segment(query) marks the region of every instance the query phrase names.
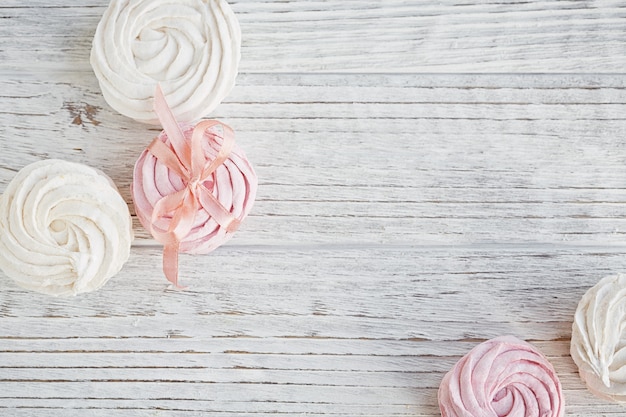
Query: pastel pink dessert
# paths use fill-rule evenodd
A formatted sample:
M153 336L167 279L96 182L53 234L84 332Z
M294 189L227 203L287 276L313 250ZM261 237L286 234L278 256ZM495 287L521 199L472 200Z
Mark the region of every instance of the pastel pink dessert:
M440 385L438 393L439 406L443 417L560 417L564 415L564 403L561 385L555 370L546 358L533 346L512 336L505 336L489 340L478 345L456 363L454 367L445 375Z
M155 239L164 245L164 273L173 284L178 285L178 253L206 254L226 242L251 210L257 191L257 176L242 150L234 142L234 133L228 126L217 121L203 120L195 126L177 124L167 106L161 92L157 89L155 108L161 119L164 130L141 155L135 165L133 183L131 190L137 215L143 226L150 231Z

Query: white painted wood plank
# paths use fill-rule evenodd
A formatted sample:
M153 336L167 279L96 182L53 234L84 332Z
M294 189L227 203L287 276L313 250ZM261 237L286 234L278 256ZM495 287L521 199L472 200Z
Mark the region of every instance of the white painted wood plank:
M301 355L356 356L383 356L390 358L395 356L460 357L476 345L477 340L468 339L456 341L452 344L448 341L409 339L340 339L306 338L305 343L286 343L285 338L276 337L256 338L234 337L198 337L193 339L177 338L169 338L166 342L155 345L153 340L146 338L95 338L81 337L80 340L54 337L24 338L2 337L3 354L53 353L57 354L72 353L79 342L82 354L121 353L184 353L208 354ZM548 341L534 340L532 341L547 357L565 357L569 355L569 340L554 340ZM29 363L23 360L22 364L12 363L7 367L37 367L36 363ZM41 366L55 368L72 368L72 365L55 364L56 366L44 362ZM113 368L123 368L122 364L111 364ZM176 355L169 355L170 359Z
M241 71L246 72L390 72L570 72L622 72L626 62L625 46L626 14L623 2L607 0L595 1L592 8L586 2L572 1L484 2L470 3L398 0L320 1L264 1L241 0L230 2L241 23L243 39ZM9 0L0 5L0 68L29 68L88 69L88 54L94 31L108 1L101 0L78 3L67 0L21 2L17 0Z
M479 340L510 333L537 342L556 365L566 389L569 415L619 415L621 408L592 399L582 385L566 352L573 312L579 297L602 276L626 266L621 207L625 200L623 134L624 80L622 76L543 76L287 75L255 74L242 76L240 85L216 114L233 125L263 179L255 212L233 242L207 256L182 257L182 277L192 287L186 292L170 291L160 272L160 251L141 236L125 269L101 291L71 300L51 299L19 290L9 281L0 296L0 381L6 396L1 400L10 414L21 409L38 416L63 407L78 415L124 409L141 416L157 409L176 415L217 414L436 415L436 388L444 372ZM17 144L5 140L0 160L0 184L5 184L23 164L45 157L63 157L97 166L112 174L128 200L129 173L136 154L155 133L108 110L90 73L5 73L2 83L9 106L0 115L1 138L17 138ZM87 117L87 105L95 107L94 123ZM73 124L78 112L84 124ZM39 122L33 132L22 129Z
M129 404L123 401L117 401L120 407L99 409L96 401L85 402L82 408L76 408L77 412L96 417L108 417L112 414L123 417L165 416L172 417L202 417L208 415L249 416L251 412L261 415L293 415L302 414L315 417L331 415L344 416L354 416L385 417L389 415L386 410L393 409L398 411L393 415L406 416L420 416L433 415L436 411L426 414L413 408L404 406L372 406L364 407L363 412L354 413L354 407L345 407L316 404L304 409L291 403L255 404L256 408L245 407L248 403L230 405L227 412L215 411L221 408L221 404L216 405L212 402L203 403L202 409L192 405L177 403L173 406L161 405L161 402L147 405L143 408L134 401ZM47 404L39 408L16 409L12 416L20 417L24 416L33 417L41 417L58 416L60 411L67 412L67 408Z
M626 92L622 76L541 76L293 75L243 75L231 98L214 114L232 125L259 174L261 185L255 209L232 244L351 243L447 244L477 242L538 242L623 243L626 224L620 207L626 199L626 155L623 151ZM102 100L93 74L80 73L22 74L5 73L2 91L9 104L0 113L0 134L8 139L0 156L0 184L6 184L22 165L50 156L95 165L111 175L128 201L133 162L156 132L116 114ZM138 227L140 243L148 236ZM92 122L86 112L92 108Z
M625 247L536 246L532 248L494 244L480 249L474 246L409 247L393 246L369 247L305 247L254 249L221 248L207 256L183 256L180 275L192 287L183 292L169 290L159 270L160 251L155 248L137 248L123 271L100 291L72 299L54 299L20 290L7 280L0 305L0 337L11 336L15 323L22 322L20 337L191 337L204 339L223 336L280 337L342 336L334 330L340 325L347 327L344 336L372 338L377 331L380 338L393 340L423 337L432 340L450 340L417 333L420 323L410 324L418 313L424 325L433 326L451 319L457 323L457 339L482 337L478 335L463 336L463 326L468 322L483 326L517 323L524 327L538 324L536 332L559 331L551 339L569 335L569 327L562 324L570 321L578 298L592 285L610 271L625 269ZM131 305L112 303L117 294L132 294L135 302ZM485 311L484 301L493 298L506 300ZM464 315L455 316L454 305L465 305ZM274 324L270 328L255 324L256 319ZM192 318L179 323L176 318L179 313ZM238 331L229 332L231 323L239 323ZM531 331L526 337L540 340ZM55 328L48 333L44 327L49 325ZM90 328L92 319L100 324ZM201 331L193 326L202 322ZM554 300L572 300L565 304ZM76 326L65 326L71 320ZM549 306L550 316L544 313Z
M20 290L0 274L0 414L11 416L204 416L208 415L439 416L435 391L445 371L481 340L508 333L533 342L552 360L564 385L568 416L622 416L624 408L596 399L582 386L568 352L572 316L580 296L602 276L626 268L623 206L626 201L625 148L626 79L622 74L625 61L626 12L621 2L518 2L469 4L423 1L239 1L232 2L244 29L242 71L232 95L213 114L232 125L262 179L259 198L252 215L233 241L208 256L182 256L181 276L191 289L181 292L169 288L160 271L160 251L140 228L130 261L121 273L99 292L72 299L52 299ZM0 7L0 192L19 168L41 158L58 157L97 166L112 175L127 200L132 163L156 132L114 113L103 100L87 61L92 34L107 0L4 1Z
M320 415L436 415L436 387L446 370L481 339L509 332L534 341L555 365L566 390L569 415L618 414L621 408L594 399L585 391L568 354L569 332L575 303L589 285L609 270L624 269L624 247L536 246L401 247L364 245L355 247L285 248L227 248L194 260L194 269L214 278L193 282L189 292L163 291L165 284L150 269L158 269L158 249L140 248L122 274L99 292L71 300L45 298L13 288L1 293L0 346L0 379L5 407L31 406L34 412L69 403L78 414L86 407L101 409L131 408L140 414L156 407L192 415L197 412L291 414L308 412ZM133 306L118 305L113 301L121 294L132 294ZM246 274L234 272L243 265L250 265ZM226 265L231 272L216 270ZM320 404L319 398L334 398ZM462 313L453 306L463 305Z

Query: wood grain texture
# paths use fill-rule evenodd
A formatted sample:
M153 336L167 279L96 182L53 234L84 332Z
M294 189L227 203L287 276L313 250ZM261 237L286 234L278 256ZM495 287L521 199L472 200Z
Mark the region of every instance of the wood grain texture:
M449 1L381 0L321 1L240 0L230 1L241 22L243 37L241 69L245 72L496 72L568 72L607 73L622 72L626 62L624 43L626 39L626 9L621 1L491 1L471 3ZM78 3L71 0L33 1L5 0L0 7L0 67L21 70L26 63L67 70L89 69L88 59L92 36L108 1L92 0Z
M135 220L136 241L128 264L102 291L70 299L56 299L22 291L0 273L0 415L15 417L87 416L153 417L306 415L311 416L438 416L437 388L444 373L478 342L507 333L532 342L552 361L564 386L567 416L621 416L625 408L592 397L580 380L569 354L570 325L579 298L602 277L626 269L626 141L625 11L623 3L609 1L483 2L475 4L421 1L256 1L231 1L244 29L242 72L230 97L211 116L231 124L261 180L255 209L233 240L209 255L181 257L181 279L191 287L184 292L170 289L160 271L160 249ZM91 38L107 0L3 2L0 6L0 193L23 165L46 158L61 158L101 168L113 178L128 203L133 163L157 131L116 114L103 99L88 62Z

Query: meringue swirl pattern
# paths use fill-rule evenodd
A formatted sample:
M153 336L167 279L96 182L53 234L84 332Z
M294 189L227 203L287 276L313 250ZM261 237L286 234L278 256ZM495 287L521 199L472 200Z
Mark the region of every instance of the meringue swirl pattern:
M155 207L159 201L186 188L189 184L176 172L146 149L135 164L132 194L138 218L147 230L163 232L168 230L172 217L160 218L153 224L153 216ZM229 155L222 164L218 166L208 179L202 184L238 222L243 221L252 208L256 196L258 180L253 168L241 148L234 144ZM179 252L195 254L205 254L215 249L232 237L234 231L222 225L205 210L202 205L198 205L190 231L180 242ZM220 133L214 130L204 133L202 144L204 159L208 163L216 158L222 145L218 141ZM194 126L181 126L185 141L190 142L194 131ZM166 132L162 131L158 139L176 153L176 149L169 139Z
M438 392L439 406L443 417L560 417L564 415L564 405L561 384L553 367L543 355L533 346L512 336L505 336L489 340L477 346L456 363L454 367L444 376Z
M109 178L99 171L81 164L57 160L44 160L24 167L9 184L5 192L0 198L0 269L20 286L27 289L55 296L67 296L97 290L121 269L129 256L132 239L131 217L127 205Z
M579 375L593 394L602 398L626 404L626 340L623 332L626 325L626 274L619 274L605 277L585 293L578 305L573 323L570 353L579 370Z
M159 124L153 109L153 98L156 84L160 84L177 121L190 122L207 115L218 106L234 86L240 60L241 32L237 18L225 0L112 0L98 25L93 41L91 53L91 65L99 81L103 95L109 105L120 113L141 122Z

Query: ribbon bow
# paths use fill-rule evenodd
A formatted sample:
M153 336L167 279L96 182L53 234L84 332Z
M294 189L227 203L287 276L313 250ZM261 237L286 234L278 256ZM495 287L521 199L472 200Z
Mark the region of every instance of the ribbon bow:
M197 212L202 208L222 227L228 232L234 232L240 226L240 221L222 205L209 189L204 184L228 158L234 145L234 131L228 126L215 120L203 120L194 127L190 144L186 140L182 131L166 101L161 88L157 85L154 103L154 109L171 143L173 150L157 137L148 147L149 152L181 178L186 187L178 192L163 197L155 205L152 212L150 230L154 238L164 245L163 258L163 270L168 280L178 288L178 256L181 242L192 230ZM207 160L201 144L206 133L220 146L217 156L212 160ZM168 229L164 232L156 229L155 224L160 218L171 218ZM223 132L221 137L209 129L221 127Z

